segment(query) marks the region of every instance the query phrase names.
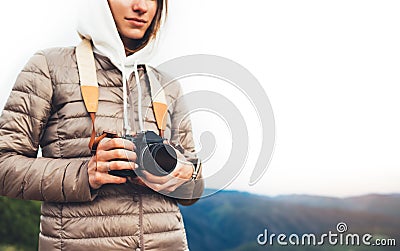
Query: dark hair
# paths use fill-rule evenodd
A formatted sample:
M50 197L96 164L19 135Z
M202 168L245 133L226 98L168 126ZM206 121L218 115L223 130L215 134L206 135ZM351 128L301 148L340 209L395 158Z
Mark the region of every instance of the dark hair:
M160 30L161 24L167 18L168 6L168 0L157 0L157 10L151 24L145 33L142 39L140 39L137 47L135 48L125 48L131 50L133 52L137 51L145 47L148 43L156 38L159 30ZM163 12L165 12L164 20L162 20L163 18Z

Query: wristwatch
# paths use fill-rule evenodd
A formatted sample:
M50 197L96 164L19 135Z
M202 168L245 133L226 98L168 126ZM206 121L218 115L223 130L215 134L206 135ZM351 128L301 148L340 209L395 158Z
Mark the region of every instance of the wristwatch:
M193 165L193 171L191 179L193 181L198 179L196 178L198 178L201 171L202 164L199 158L196 158L198 159L194 162L196 163L192 163Z

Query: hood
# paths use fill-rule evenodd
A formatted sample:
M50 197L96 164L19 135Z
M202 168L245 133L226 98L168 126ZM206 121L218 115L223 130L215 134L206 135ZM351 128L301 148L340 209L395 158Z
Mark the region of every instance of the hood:
M111 62L122 72L123 92L124 118L124 126L123 130L125 134L131 134L133 111L128 111L127 82L130 75L134 72L136 83L140 83L139 75L137 69L137 64L147 64L152 56L154 45L157 42L153 40L140 50L127 57L125 51L123 43L119 35L110 9L107 0L80 0L78 3L78 20L77 31L81 38L92 40L94 46L93 51L107 57L111 60ZM141 85L137 84L138 98L138 117L140 131L144 131L142 114Z
M114 65L126 76L128 76L132 73L135 63L140 64L144 64L148 63L152 56L155 41L151 42L145 47L139 51L127 57L126 58L124 47L121 39L119 35L110 9L107 0L81 0L77 2L79 10L77 32L82 37L92 40L94 47L94 51L109 58Z

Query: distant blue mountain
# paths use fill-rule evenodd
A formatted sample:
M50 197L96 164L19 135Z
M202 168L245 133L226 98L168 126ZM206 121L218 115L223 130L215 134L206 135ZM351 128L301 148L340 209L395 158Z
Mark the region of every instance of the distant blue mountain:
M280 233L317 233L325 233L329 231L336 231L336 225L340 222L345 222L349 228L348 232L357 233L368 233L396 238L400 246L400 194L384 195L375 194L341 199L328 197L301 195L293 195L272 197L256 195L244 192L232 191L221 191L212 196L202 199L194 205L189 207L180 207L184 216L190 248L191 251L218 250L265 250L265 247L257 245L256 237L267 228L269 232ZM305 247L294 249L290 247L268 247L268 251L281 250L322 250L314 247ZM375 247L368 249L351 249L354 250L382 250ZM337 248L325 250L350 250ZM384 250L399 250L399 249L386 249Z

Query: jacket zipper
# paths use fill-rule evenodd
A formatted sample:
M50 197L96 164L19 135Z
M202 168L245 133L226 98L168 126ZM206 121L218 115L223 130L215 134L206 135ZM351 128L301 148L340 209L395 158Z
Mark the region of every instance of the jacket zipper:
M143 195L139 194L139 229L139 246L141 251L144 251L144 235L143 230L143 203L142 196Z

